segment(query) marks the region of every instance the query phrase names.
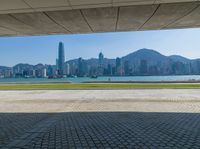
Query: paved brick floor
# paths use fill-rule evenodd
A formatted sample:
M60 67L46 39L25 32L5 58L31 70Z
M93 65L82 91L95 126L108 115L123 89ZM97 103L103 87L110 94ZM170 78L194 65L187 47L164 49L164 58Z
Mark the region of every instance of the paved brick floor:
M107 149L111 148L148 149L200 149L200 103L199 90L123 90L101 91L24 91L0 92L0 148L5 149L87 149L94 148Z
M0 113L0 148L4 146L10 142L16 139L22 135L27 131L33 128L37 123L41 121L49 118L51 114L41 114L37 113L26 114L8 113Z
M16 115L8 114L1 114L0 118L11 118L7 126L0 134L2 148L25 149L57 149L94 148L118 148L155 149L159 148L164 149L200 149L200 113L160 113L138 112L65 112L67 113L47 114L22 114ZM8 142L6 137L10 135L16 136L13 138ZM13 117L17 117L20 121L16 123L13 123ZM18 137L16 135L19 131L24 133ZM38 120L42 120L34 125ZM24 127L26 123L27 127ZM2 128L3 123L1 123ZM15 126L11 127L8 126Z

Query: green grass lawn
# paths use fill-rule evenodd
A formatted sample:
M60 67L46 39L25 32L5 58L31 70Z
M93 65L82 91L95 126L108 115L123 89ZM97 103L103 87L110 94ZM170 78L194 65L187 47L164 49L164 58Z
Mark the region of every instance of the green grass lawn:
M154 84L76 84L58 83L50 84L0 84L0 90L46 90L44 89L50 90L54 90L58 89L58 90L77 89L155 89L160 88L164 89L185 88L193 88L200 89L200 84L161 84L162 83Z

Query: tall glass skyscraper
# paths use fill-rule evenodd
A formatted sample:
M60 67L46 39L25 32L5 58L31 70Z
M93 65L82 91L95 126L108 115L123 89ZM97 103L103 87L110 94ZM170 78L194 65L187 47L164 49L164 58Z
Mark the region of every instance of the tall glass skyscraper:
M58 51L58 75L62 77L63 77L64 73L64 68L65 58L64 45L61 41L59 44Z
M103 66L104 68L103 64L104 66L104 56L102 52L99 53L98 66L99 64L98 69L98 75L101 76L103 75L104 70Z
M103 67L104 56L102 52L100 52L99 55L99 67Z

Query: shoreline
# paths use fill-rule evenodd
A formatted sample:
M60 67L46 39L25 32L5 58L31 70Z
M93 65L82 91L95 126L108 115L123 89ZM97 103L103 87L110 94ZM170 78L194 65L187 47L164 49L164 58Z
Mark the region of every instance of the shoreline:
M139 84L137 83L142 84L153 84L151 83L156 84L162 83L160 84L164 83L169 84L186 83L191 83L189 84L194 83L200 83L200 79L199 81L195 80L193 81L192 79L191 81L189 80L187 81L85 81L81 83L87 83L85 84L89 83L87 84L94 83L98 83L96 84L101 83L107 83L105 84L110 83L120 83L124 84L123 83L127 84L131 83L129 84L137 84L135 83Z
M26 85L27 84L200 84L200 80L189 80L185 81L88 81L78 82L62 81L63 82L59 81L55 82L53 81L49 81L41 82L43 81L33 82L22 82L24 81L20 82L0 82L0 85L10 84L10 85L14 84L12 85L22 84Z
M84 77L70 78L71 77L55 79L41 78L5 78L1 79L0 77L0 84L43 84L58 83L56 84L63 83L72 83L76 84L81 83L97 83L95 84L102 83L126 83L130 84L137 83L157 83L155 84L162 83L200 83L200 75L180 75L172 76L174 75L168 76L169 75L165 76L100 76L97 78Z

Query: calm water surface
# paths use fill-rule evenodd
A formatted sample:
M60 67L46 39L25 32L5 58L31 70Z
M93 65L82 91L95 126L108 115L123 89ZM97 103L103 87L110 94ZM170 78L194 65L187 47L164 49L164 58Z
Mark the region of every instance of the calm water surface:
M34 83L57 82L67 82L80 83L86 81L108 81L109 79L110 78L111 81L182 81L195 80L200 81L200 75L187 75L183 76L130 76L126 77L126 76L121 77L99 77L95 79L89 78L90 77L72 78L68 78L56 79L38 78L0 78L0 83Z

